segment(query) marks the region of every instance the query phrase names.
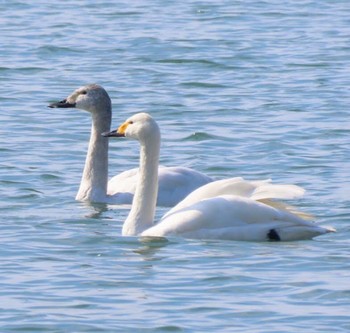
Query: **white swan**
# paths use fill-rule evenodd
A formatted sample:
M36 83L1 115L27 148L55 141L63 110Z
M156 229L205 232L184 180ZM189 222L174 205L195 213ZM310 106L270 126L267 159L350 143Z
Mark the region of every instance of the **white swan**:
M112 110L110 97L104 88L95 84L91 84L79 88L65 99L59 102L50 104L49 107L54 108L75 108L85 110L90 112L92 116L92 126L90 140L85 165L79 190L76 196L76 200L83 201L122 204L131 204L134 192L136 187L138 168L132 169L121 173L114 177L108 182L108 140L100 135L103 132L110 131ZM157 204L161 206L173 206L183 199L186 195L190 193L195 189L213 180L211 178L197 171L184 167L159 167L159 191Z
M104 136L123 136L135 139L140 142L140 172L131 210L123 226L122 234L132 236L149 236L153 237L180 236L188 238L240 240L258 241L277 240L287 241L292 240L308 239L334 230L330 228L324 228L304 219L297 213L293 213L289 206L283 204L270 201L271 198L292 198L303 194L303 189L293 185L273 185L266 181L254 182L245 181L241 178L235 178L213 182L197 189L171 210L162 218L158 224L153 225L157 194L157 184L160 143L160 131L157 124L150 115L142 112L131 117L116 130L108 133L103 133Z

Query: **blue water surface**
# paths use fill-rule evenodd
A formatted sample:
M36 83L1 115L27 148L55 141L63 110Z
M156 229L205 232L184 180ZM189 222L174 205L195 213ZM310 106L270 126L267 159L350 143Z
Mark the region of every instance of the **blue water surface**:
M0 3L1 48L0 53L0 227L0 332L62 333L68 332L350 332L350 179L350 131L349 118L350 92L350 4L347 0L324 1L307 0L189 1L79 1L5 0ZM277 183L290 183L305 187L306 196L290 203L314 215L317 224L334 226L338 231L312 240L289 243L259 243L173 239L167 240L143 240L133 237L121 237L121 227L130 207L79 203L74 200L80 181L91 125L90 114L76 109L48 109L47 104L64 98L79 86L94 82L104 86L112 98L114 128L135 112L148 112L159 121L163 136L161 163L165 165L182 165L194 168L215 178L241 176L250 179L272 179ZM110 176L138 165L138 144L130 141L113 141L110 148ZM158 217L167 210L162 208L157 213Z

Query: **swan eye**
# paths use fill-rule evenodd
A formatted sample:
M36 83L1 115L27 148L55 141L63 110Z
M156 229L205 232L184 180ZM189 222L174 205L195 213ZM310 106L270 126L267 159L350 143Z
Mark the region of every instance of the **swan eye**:
M133 121L129 121L129 124L133 124L134 122Z
M81 93L82 95L86 95L87 93L86 89L85 91L84 89Z

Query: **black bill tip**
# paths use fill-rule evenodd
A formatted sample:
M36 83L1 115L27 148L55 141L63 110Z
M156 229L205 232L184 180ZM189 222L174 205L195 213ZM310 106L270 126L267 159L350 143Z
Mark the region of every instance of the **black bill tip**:
M59 102L52 103L47 106L50 108L73 108L77 105L74 103L69 103L68 104L67 99L65 99Z
M101 135L105 137L125 137L125 135L123 134L118 133L117 130L113 130L115 131L107 132L103 132Z

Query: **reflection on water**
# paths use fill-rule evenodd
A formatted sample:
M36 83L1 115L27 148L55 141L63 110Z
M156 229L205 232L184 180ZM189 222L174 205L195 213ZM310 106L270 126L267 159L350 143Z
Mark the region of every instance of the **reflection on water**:
M96 219L100 219L103 215L103 214L109 210L109 208L107 204L101 203L97 203L85 202L81 204L86 207L91 208L91 211L85 215L83 215L87 218Z
M149 261L162 260L162 256L156 256L160 249L164 247L168 246L172 244L173 243L166 238L162 237L140 237L139 240L140 244L144 246L132 251L135 253L142 255L142 259L146 261Z

